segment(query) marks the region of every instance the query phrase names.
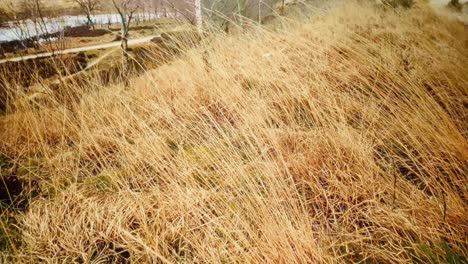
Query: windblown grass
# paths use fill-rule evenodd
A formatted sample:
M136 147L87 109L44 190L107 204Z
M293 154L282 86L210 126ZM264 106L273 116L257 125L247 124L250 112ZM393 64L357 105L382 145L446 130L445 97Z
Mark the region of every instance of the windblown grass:
M468 80L466 75L468 39L463 25L437 17L421 3L409 10L386 11L355 2L344 4L301 25L291 22L285 30L273 32L258 28L247 33L215 38L184 56L130 81L128 86L101 87L97 82L86 87L68 86L62 91L44 90L45 96L35 97L14 93L8 113L0 119L1 153L16 165L10 169L26 184L22 196L28 201L28 208L15 214L20 241L2 255L10 261L154 262L298 262L433 262L462 261L467 252L467 172L466 111Z

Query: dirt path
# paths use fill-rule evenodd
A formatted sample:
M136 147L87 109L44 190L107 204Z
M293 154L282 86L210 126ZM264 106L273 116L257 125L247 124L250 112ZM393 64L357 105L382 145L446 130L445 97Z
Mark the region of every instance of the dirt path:
M121 43L120 41L116 41L111 43L77 48L68 49L60 51L42 53L38 54L24 56L6 59L0 60L0 64L8 62L16 62L33 59L43 58L50 57L56 55L75 53L86 51L111 48L114 47L119 47ZM144 43L151 41L154 37L160 37L160 35L155 35L136 39L130 39L128 42L129 46Z

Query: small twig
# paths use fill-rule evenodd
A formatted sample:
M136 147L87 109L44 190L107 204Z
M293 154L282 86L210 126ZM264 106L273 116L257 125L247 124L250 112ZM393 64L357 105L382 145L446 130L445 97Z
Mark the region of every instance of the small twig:
M393 189L393 207L395 210L396 206L396 195L397 179L397 175L394 171L393 176L394 174Z
M443 219L444 223L446 221L447 209L447 205L445 192L442 189L442 193L443 209Z

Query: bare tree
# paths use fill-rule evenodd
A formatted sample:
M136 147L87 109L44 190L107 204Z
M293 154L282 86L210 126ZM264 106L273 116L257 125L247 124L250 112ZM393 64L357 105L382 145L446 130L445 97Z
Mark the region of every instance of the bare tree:
M33 5L31 8L31 2L25 0L21 0L16 3L16 6L10 5L9 11L10 15L9 18L8 25L11 31L15 36L18 40L21 46L26 50L30 44L33 43L35 48L39 48L40 36L46 34L47 26L46 28L45 20L42 16L42 3L38 0L33 0Z
M243 18L245 10L245 8L247 0L237 0L237 19L238 19L241 26L243 25Z
M281 4L280 13L282 15L284 15L285 9L285 0L282 0Z
M262 10L262 4L263 4L262 0L258 0L258 23L261 24L262 22L262 15L263 17Z
M195 10L195 16L196 26L200 34L202 32L203 22L202 13L202 9L201 0L195 0L194 6Z
M203 9L204 20L210 20L210 25L219 26L228 32L233 22L237 21L240 26L247 20L256 20L260 23L263 23L265 19L273 15L282 14L288 1L284 0L233 0L229 1L223 0L202 0L204 8Z
M172 12L171 18L176 19L184 19L190 23L194 25L196 25L197 21L195 15L195 5L197 0L193 1L194 0L182 0L178 1L166 0L162 0L161 4L163 8ZM200 6L200 12L201 10L201 4Z
M129 67L128 42L130 26L135 12L139 7L139 3L135 0L112 0L112 2L121 19L121 39L122 57L123 55L122 62L123 72L125 75L129 72Z
M51 37L47 26L48 26L45 15L44 14L44 8L42 0L33 0L35 16L33 16L39 20L39 25L41 32L46 40L46 41L50 43L51 42L50 37ZM34 22L36 27L37 23L35 22Z
M94 12L99 6L100 1L98 0L71 0L75 3L76 3L85 14L87 19L87 24L92 27L93 31L95 29L95 25L93 20L92 19Z
M24 48L27 48L26 43L29 38L28 29L25 25L24 21L25 17L23 13L19 11L19 8L14 8L11 2L5 2L2 7L2 11L0 13L0 23L3 24L10 29L10 30L18 40L19 44Z

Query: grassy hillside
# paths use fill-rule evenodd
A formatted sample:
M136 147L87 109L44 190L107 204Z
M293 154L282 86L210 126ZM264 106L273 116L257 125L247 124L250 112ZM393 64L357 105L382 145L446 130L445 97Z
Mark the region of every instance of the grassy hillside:
M206 43L161 67L120 85L106 87L96 78L85 86L65 84L59 90L45 86L35 94L11 86L8 112L0 118L0 168L3 182L15 187L3 196L0 230L1 254L6 262L153 262L281 262L312 263L357 262L382 263L411 262L430 263L466 261L468 228L466 162L468 158L466 110L468 83L466 68L468 64L468 36L462 24L436 16L422 3L409 10L388 10L347 1L322 15L317 15L305 22L284 21L282 30L264 30L257 27L235 35L207 37Z

